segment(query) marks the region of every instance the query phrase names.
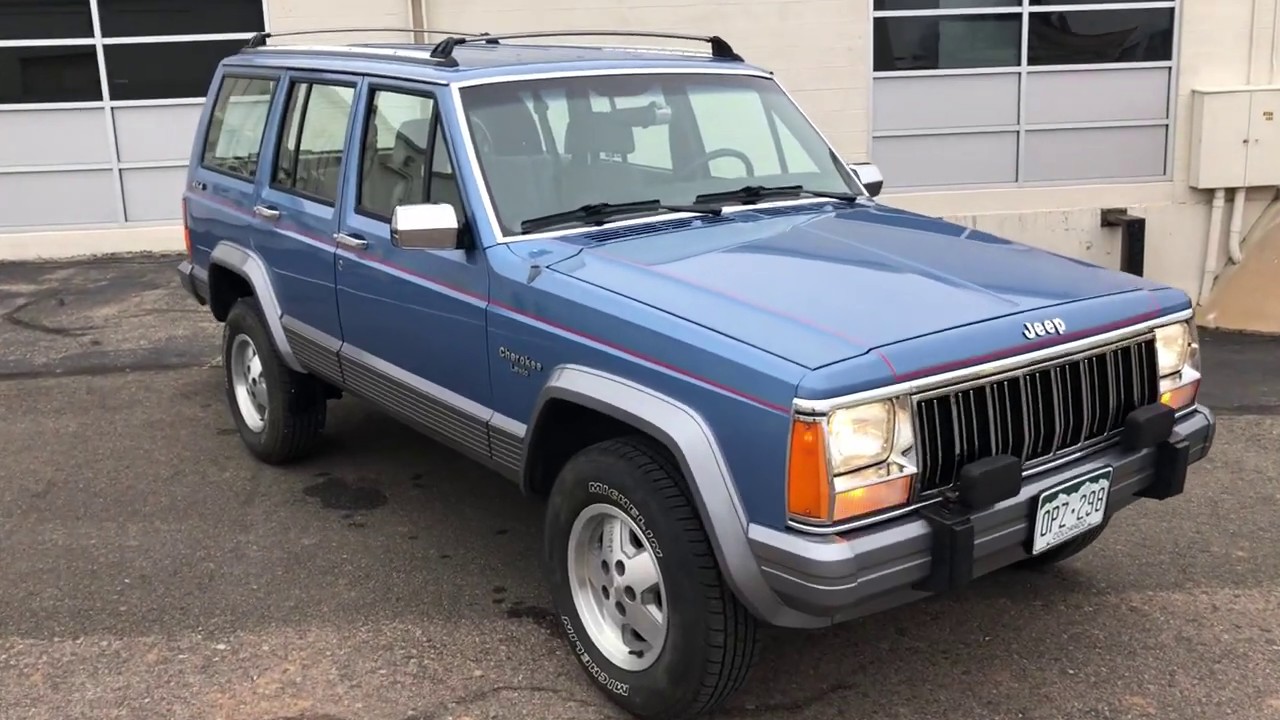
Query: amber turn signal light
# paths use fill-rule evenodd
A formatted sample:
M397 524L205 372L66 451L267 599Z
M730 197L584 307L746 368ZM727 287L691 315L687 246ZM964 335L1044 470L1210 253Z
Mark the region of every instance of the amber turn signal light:
M836 496L835 518L841 519L870 514L906 504L910 499L913 476L902 476L897 478L843 492Z
M817 521L829 521L832 509L830 480L828 475L823 424L793 419L787 481L788 511L792 516Z
M1194 404L1198 394L1199 380L1197 379L1177 387L1161 392L1160 399L1161 403L1176 410L1182 410Z

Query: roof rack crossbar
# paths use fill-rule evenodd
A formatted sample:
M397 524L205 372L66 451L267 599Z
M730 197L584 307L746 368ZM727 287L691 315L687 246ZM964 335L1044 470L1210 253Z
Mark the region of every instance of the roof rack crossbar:
M345 27L341 28L313 29L284 32L256 32L247 41L246 48L257 48L266 46L268 38L322 34L364 32L407 32L426 35L446 35L452 37L464 37L471 38L480 35L487 35L487 33L476 33L458 32L443 30L433 30L415 27Z
M516 33L467 35L461 34L448 36L437 43L431 52L432 57L441 60L452 59L452 54L456 46L482 40L487 44L498 44L502 40L550 37L592 36L611 36L648 37L687 40L705 42L710 45L712 57L742 62L743 58L736 52L728 42L718 35L707 36L657 31L633 30L629 31L607 30L565 30L563 31L533 31Z

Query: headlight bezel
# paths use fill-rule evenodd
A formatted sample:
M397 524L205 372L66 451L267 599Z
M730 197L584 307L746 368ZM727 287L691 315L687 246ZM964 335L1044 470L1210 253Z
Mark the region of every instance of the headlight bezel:
M1201 377L1201 357L1198 330L1193 318L1157 326L1154 330L1158 383L1159 401L1171 407L1180 415L1190 412L1197 406L1199 385ZM1179 363L1171 363L1177 367L1166 372L1162 367L1161 347L1162 334L1181 336L1181 341L1175 351L1181 356Z
M795 479L792 473L795 467L794 458L789 456L788 518L804 524L820 527L869 518L910 505L915 500L915 463L913 401L908 394L837 407L820 416L794 416L792 422L818 430L821 437L822 466L825 471L822 478L805 478L810 482L824 483L823 492L810 498L818 507L817 512L796 512L791 486ZM878 407L885 410L890 420L886 448L873 455L865 455L855 461L839 463L836 456L850 457L851 453L840 453L836 445L840 432L832 433L832 421ZM791 454L797 451L794 430Z

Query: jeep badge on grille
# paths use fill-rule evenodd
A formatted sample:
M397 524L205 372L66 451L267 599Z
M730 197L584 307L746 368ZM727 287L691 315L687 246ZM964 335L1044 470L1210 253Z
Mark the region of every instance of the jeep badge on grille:
M1066 327L1064 321L1059 318L1054 318L1043 322L1024 323L1023 335L1028 339L1033 339L1052 334L1061 334L1065 333Z

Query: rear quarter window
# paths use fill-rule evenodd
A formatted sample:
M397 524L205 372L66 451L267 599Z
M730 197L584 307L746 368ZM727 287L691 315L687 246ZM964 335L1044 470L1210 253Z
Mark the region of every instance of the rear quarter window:
M257 172L262 143L273 94L277 83L276 79L225 75L219 88L206 137L201 163L204 167L252 182Z

